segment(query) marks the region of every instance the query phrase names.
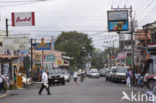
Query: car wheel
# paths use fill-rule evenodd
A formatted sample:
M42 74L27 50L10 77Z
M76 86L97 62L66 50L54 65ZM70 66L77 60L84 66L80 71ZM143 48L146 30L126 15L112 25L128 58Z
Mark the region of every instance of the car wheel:
M148 81L147 87L151 90L153 90L156 85L156 81L155 80L152 80Z
M65 85L65 81L61 84L64 85Z

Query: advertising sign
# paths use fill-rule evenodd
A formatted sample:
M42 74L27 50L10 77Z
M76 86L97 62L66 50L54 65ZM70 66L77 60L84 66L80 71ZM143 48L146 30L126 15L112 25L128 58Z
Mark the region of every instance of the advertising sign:
M108 15L109 21L113 21L124 20L128 20L128 11L126 10L119 10L117 11L108 11Z
M41 41L41 43L37 43L35 44L36 50L51 50L51 41L50 43L46 43L44 42L44 38L42 38Z
M110 11L106 12L108 13L108 31L128 31L128 10L112 10L114 11Z
M51 43L37 43L35 44L36 50L51 50Z
M12 25L13 27L18 26L35 26L35 13L33 12L13 12L12 15Z
M109 31L128 31L128 21L112 21L114 22L110 21L108 25L109 25Z
M4 37L2 41L3 41L3 45L2 43L3 46L3 49L6 50L29 50L29 38L27 37Z
M51 62L55 61L55 55L46 55L45 58L46 63L47 62Z
M64 60L56 60L55 64L56 62L56 65L63 65L64 64Z
M118 58L121 59L125 59L126 58L126 54L124 53L118 53Z

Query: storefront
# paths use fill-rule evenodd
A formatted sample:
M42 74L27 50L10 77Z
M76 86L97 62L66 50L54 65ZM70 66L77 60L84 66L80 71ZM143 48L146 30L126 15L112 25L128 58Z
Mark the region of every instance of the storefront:
M16 56L4 55L0 55L0 73L7 77L8 81L9 84L14 82L14 75L15 69L18 69L18 67L14 65L18 65L18 61L17 63L18 59L18 57Z

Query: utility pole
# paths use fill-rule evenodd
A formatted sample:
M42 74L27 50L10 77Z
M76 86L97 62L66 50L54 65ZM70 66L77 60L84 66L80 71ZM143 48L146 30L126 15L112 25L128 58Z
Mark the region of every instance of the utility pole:
M31 37L31 73L33 78L33 46L32 48L33 43L33 39Z
M6 17L6 37L8 37L8 19Z
M131 65L133 77L133 83L135 83L135 74L134 61L134 44L133 35L134 29L133 31L134 27L133 29L133 23L132 12L133 14L132 6L129 7L131 8L125 8L127 7L121 8L117 7L119 8L113 8L112 6L112 9L119 10L126 10L126 9L130 11L130 22L131 32L130 30L131 38L131 50L132 48L131 55ZM118 33L120 36L120 32L118 29Z

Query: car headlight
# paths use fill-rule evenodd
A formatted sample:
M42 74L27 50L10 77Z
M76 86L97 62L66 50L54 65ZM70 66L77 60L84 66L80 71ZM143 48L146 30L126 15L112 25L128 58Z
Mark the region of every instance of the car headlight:
M154 79L156 79L156 76L154 76Z

